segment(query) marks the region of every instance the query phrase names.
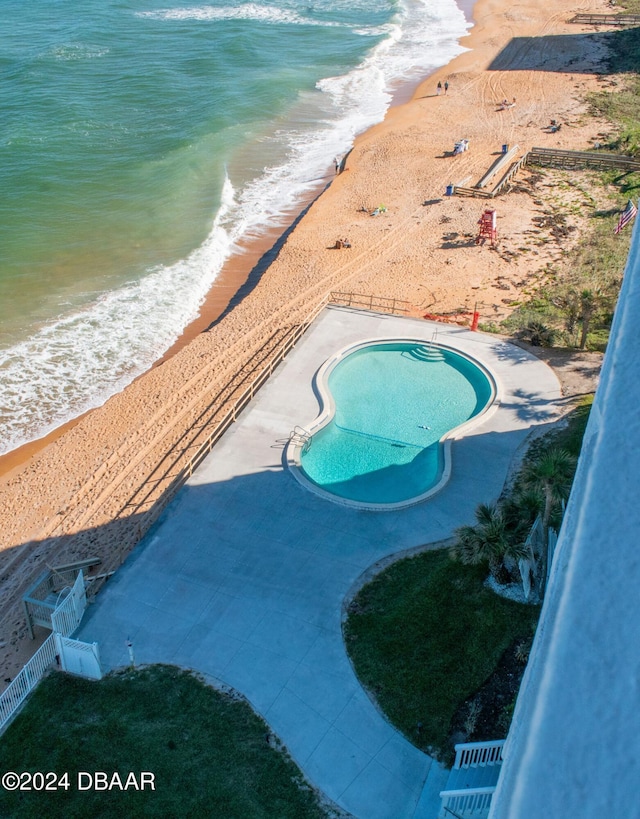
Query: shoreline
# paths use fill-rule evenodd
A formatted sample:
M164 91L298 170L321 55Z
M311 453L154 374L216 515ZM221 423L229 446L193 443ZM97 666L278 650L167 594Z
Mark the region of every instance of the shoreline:
M239 250L226 260L200 308L199 314L186 326L173 344L146 370L138 375L131 384L143 377L152 370L162 365L187 346L200 334L206 331L223 316L235 298L258 267L269 267L263 260L271 254L280 241L299 221L314 201L330 187L335 175L330 166L328 172L321 182L291 210L281 224L266 230L261 235L239 242ZM5 484L33 459L100 407L96 407L60 425L45 435L27 442L0 456L0 487ZM425 77L400 83L392 92L392 100L381 123L377 123L356 136L354 144L370 130L377 127L385 121L392 109L405 105L413 100L421 87L433 76L447 67L448 63ZM473 12L478 0L457 0L457 4L468 22L473 24L461 40L468 38L474 24Z
M330 184L333 177L333 173L301 202L301 206L291 211L283 225L265 231L262 235L240 243L240 249L227 259L204 300L199 313L183 330L174 343L146 370L138 375L122 392L154 369L166 363L201 334L207 331L223 316L257 268L266 270L269 263L262 261L271 255L283 236L292 229L313 202ZM89 415L104 406L105 401L102 405L89 410L59 426L42 437L27 442L6 453L0 455L0 487L9 480L33 459Z

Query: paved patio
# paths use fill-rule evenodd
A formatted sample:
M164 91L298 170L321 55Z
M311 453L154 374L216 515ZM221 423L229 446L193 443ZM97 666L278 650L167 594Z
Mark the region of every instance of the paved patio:
M336 803L360 819L435 819L447 772L404 739L377 710L359 684L345 651L341 631L343 601L364 571L385 556L450 537L455 527L472 521L476 506L497 499L512 459L532 427L553 421L561 394L558 380L547 366L520 349L488 335L438 324L438 339L479 359L492 371L498 384L500 407L453 446L451 479L443 490L427 502L397 512L366 512L323 500L299 484L283 465L284 444L295 425L308 425L319 412L312 377L324 361L347 344L369 338L404 337L431 340L436 326L430 322L328 307L179 494L88 611L77 637L99 643L104 667L109 669L128 664L127 638L132 641L137 663L173 663L198 671L242 692L278 735L309 780Z

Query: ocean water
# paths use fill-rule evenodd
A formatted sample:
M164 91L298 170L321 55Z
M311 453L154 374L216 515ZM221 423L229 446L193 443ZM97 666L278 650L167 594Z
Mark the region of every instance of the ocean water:
M0 422L0 454L43 435L107 399L152 365L195 317L222 266L242 238L256 236L277 224L326 178L334 156L347 151L356 135L382 119L397 87L422 78L457 55L468 24L454 0L274 0L270 2L218 2L189 5L169 0L4 0L0 5Z

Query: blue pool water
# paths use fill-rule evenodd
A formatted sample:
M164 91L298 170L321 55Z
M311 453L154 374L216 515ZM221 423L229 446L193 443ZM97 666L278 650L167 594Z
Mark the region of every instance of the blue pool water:
M323 489L341 498L363 503L399 503L421 495L437 484L443 472L443 447L439 440L447 433L482 412L491 402L493 394L492 384L481 369L465 357L439 347L403 342L369 345L350 354L331 371L327 384L335 402L335 414L331 421L314 435L301 457L301 468L306 477Z

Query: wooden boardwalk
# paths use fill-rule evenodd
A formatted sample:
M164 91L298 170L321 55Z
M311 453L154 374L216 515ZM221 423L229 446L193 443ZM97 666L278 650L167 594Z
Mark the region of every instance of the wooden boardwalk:
M568 22L573 23L587 25L607 25L624 26L628 25L632 26L640 24L640 15L620 13L621 14L602 14L578 13Z
M510 162L512 161L519 151L519 146L515 145L500 156L490 167L483 177L478 181L474 187L480 189L484 188L491 179Z
M572 170L588 168L601 170L608 169L616 169L629 172L640 171L640 160L630 157L608 153L584 152L533 147L528 153L526 159L528 164Z
M454 185L452 191L454 195L488 199L494 198L506 188L510 182L525 165L531 165L568 170L583 170L587 168L597 170L618 170L624 173L640 172L640 160L631 157L607 153L585 152L534 147L518 160L511 163L509 167L491 191L483 190L481 183L485 183L499 168L494 164L475 187L468 187L461 185Z

